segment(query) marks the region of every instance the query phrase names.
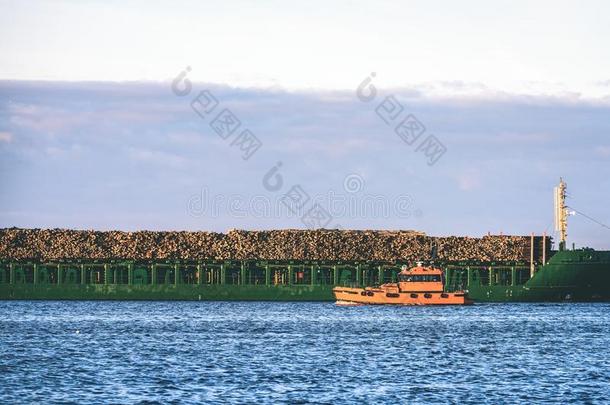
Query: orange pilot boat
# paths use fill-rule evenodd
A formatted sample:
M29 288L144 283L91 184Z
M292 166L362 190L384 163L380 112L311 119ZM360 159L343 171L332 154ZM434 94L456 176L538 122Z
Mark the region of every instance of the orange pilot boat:
M377 287L354 288L350 287L334 287L333 292L338 305L361 305L365 304L380 305L468 305L474 302L468 298L466 291L445 292L443 284L443 272L439 268L417 266L410 269L404 266L398 275L398 283L387 283Z

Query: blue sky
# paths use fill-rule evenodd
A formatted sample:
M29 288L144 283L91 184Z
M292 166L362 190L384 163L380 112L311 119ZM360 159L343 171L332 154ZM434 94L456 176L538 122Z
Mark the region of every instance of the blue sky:
M610 51L603 43L610 35L609 25L602 22L604 3L589 2L587 8L572 2L500 3L492 8L476 1L460 8L445 2L379 3L339 2L330 7L265 2L254 9L247 3L184 3L170 7L158 2L58 2L0 2L0 172L0 226L114 229L178 229L201 230L305 228L299 216L288 212L280 199L296 184L328 210L333 197L362 211L336 210L328 226L361 229L418 229L434 235L481 235L487 232L521 234L552 232L552 190L561 175L567 180L573 207L607 223L610 182ZM433 166L415 144L409 146L375 112L377 105L390 96L425 126L424 138L433 134L447 150ZM570 240L579 244L608 249L608 231L578 216L571 217ZM226 141L214 132L209 122L224 107L241 121L240 129ZM238 147L231 144L242 129L249 129L263 145L246 161ZM220 102L218 109L202 120L189 104L204 89ZM188 65L192 89L186 97L173 94L170 82ZM358 100L355 89L373 72L377 97L369 103ZM284 182L280 191L270 191L263 183L264 176L279 161ZM383 215L367 206L371 202L390 207ZM345 178L356 180L357 190L349 189ZM269 203L272 215L259 207Z

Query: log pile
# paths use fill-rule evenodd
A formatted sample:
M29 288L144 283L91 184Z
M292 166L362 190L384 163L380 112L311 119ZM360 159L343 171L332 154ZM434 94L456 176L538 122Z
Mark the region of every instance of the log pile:
M530 261L530 236L496 235L479 238L463 237L432 237L416 231L292 230L253 231L231 230L226 233L204 232L164 232L142 231L135 232L50 229L28 229L9 228L0 230L0 259L30 259L47 260L70 259L206 259L315 260L373 260L386 261L405 260L412 261L433 259L432 250L436 251L438 261ZM542 254L542 236L535 238L535 260L539 262ZM546 246L550 249L550 237Z

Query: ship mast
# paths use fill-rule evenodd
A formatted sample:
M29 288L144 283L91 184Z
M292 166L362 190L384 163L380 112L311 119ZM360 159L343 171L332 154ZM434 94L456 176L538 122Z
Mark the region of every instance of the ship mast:
M560 232L560 237L559 250L561 251L565 250L567 238L567 225L568 209L565 203L566 196L567 184L560 177L560 182L558 186L554 188L555 214L555 231Z

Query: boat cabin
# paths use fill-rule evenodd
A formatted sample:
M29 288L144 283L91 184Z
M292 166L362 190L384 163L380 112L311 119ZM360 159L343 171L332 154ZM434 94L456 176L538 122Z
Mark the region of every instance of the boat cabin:
M400 291L427 292L441 292L444 290L443 283L443 274L441 270L436 268L419 266L408 269L405 265L398 275L398 286Z

